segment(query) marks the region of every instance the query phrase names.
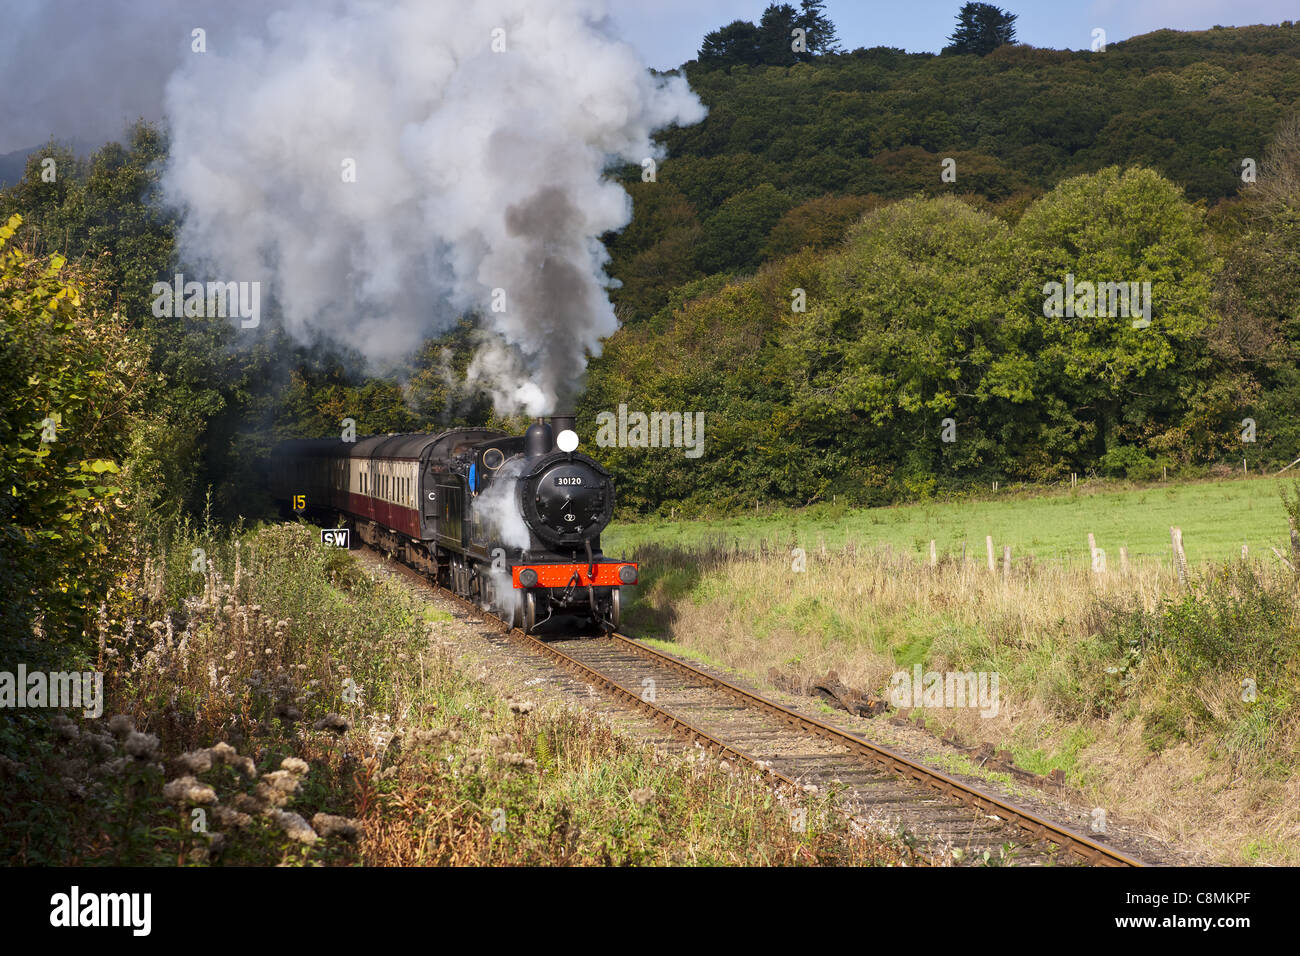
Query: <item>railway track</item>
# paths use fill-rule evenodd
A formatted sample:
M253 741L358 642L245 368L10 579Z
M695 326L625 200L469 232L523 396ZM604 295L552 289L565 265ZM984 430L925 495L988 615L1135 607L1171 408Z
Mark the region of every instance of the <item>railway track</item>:
M1109 845L868 740L783 705L618 632L607 637L545 640L528 634L431 581L421 573L394 560L389 567L452 602L511 642L546 658L575 678L651 718L666 731L733 763L756 766L777 784L799 791L834 789L839 807L866 826L904 837L920 859L1043 865L1143 866L1142 862Z

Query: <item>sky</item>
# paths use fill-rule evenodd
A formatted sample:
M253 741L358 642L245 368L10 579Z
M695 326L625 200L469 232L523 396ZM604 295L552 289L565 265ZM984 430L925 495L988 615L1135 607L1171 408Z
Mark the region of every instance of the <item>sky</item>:
M1216 26L1240 26L1300 19L1300 0L1095 0L1091 3L1054 0L990 0L1016 15L1017 41L1039 47L1059 49L1089 49L1094 27L1105 29L1108 43L1160 29L1201 30ZM757 22L769 0L610 0L614 20L654 69L670 69L693 57L704 34L738 18ZM893 46L912 52L939 52L952 32L961 0L825 0L825 12L836 26L843 48Z
M163 84L186 54L190 26L211 21L219 30L223 22L265 23L267 11L277 5L264 0L0 0L0 154L41 144L51 136L96 144L116 135L134 118L160 119ZM1104 28L1109 43L1161 28L1195 30L1300 19L1300 0L1096 0L1076 3L1045 0L998 0L998 5L1017 14L1017 39L1034 46L1061 49L1089 49L1094 28ZM769 0L608 0L614 27L655 69L668 70L694 57L704 34L738 18L757 21ZM915 52L938 52L952 31L960 0L826 0L826 9L846 50L883 45Z

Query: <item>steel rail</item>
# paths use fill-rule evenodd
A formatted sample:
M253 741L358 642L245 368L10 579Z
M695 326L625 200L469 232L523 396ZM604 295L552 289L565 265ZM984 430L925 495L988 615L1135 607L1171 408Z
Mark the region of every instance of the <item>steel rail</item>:
M1015 805L935 769L916 762L884 746L798 712L628 636L615 631L608 639L640 656L728 694L747 706L770 713L796 729L828 740L908 780L934 790L982 812L1016 825L1034 838L1051 842L1096 866L1139 867L1146 865L1121 851ZM400 561L394 562L397 567L522 645L555 661L567 670L596 685L651 717L655 722L722 757L745 762L797 791L803 786L756 756L721 740L579 660L480 607L477 603L452 592Z
M692 677L702 679L747 704L772 714L791 725L843 746L905 777L954 797L987 813L991 813L1018 825L1036 838L1047 839L1093 863L1100 865L1138 867L1144 864L1118 850L1062 825L1050 822L1027 809L1016 806L937 770L918 763L886 747L830 725L814 717L805 715L707 672L638 640L615 632L610 639L657 663Z

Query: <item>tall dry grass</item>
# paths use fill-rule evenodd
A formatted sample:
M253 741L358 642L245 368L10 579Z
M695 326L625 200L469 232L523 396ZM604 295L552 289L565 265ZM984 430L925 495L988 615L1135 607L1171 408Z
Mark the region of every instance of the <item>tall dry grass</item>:
M996 672L1001 703L995 717L982 716L978 708L926 708L920 714L931 728L1012 751L1019 765L1042 774L1059 768L1091 801L1132 815L1160 833L1188 840L1210 856L1224 860L1300 862L1300 780L1294 755L1300 752L1300 604L1295 573L1273 558L1194 569L1185 586L1169 564L1147 559L1095 573L1090 564L1016 560L1007 575L980 562L947 557L934 565L887 550L808 548L802 570L793 551L744 551L715 547L696 550L642 547L643 586L629 622L637 634L660 637L766 684L772 667L808 683L834 669L849 686L885 694L892 675L920 663L925 671ZM1169 793L1185 795L1171 807Z
M740 864L893 863L905 859L905 850L852 828L828 795L781 797L763 780L705 757L667 757L614 733L605 721L580 712L507 699L464 674L432 638L450 620L411 594L366 575L350 554L319 546L314 528L286 524L228 538L189 528L140 553L140 562L102 609L97 645L108 701L103 720L38 712L0 716L0 773L7 799L0 806L0 857L16 864L240 865L366 864L371 865Z

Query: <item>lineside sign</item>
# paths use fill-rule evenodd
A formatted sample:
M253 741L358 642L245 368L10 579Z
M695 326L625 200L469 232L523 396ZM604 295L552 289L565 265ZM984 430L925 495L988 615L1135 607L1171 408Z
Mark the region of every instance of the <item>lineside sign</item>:
M346 549L350 547L350 529L346 528L338 528L336 529L321 529L321 543L324 545L337 547Z

